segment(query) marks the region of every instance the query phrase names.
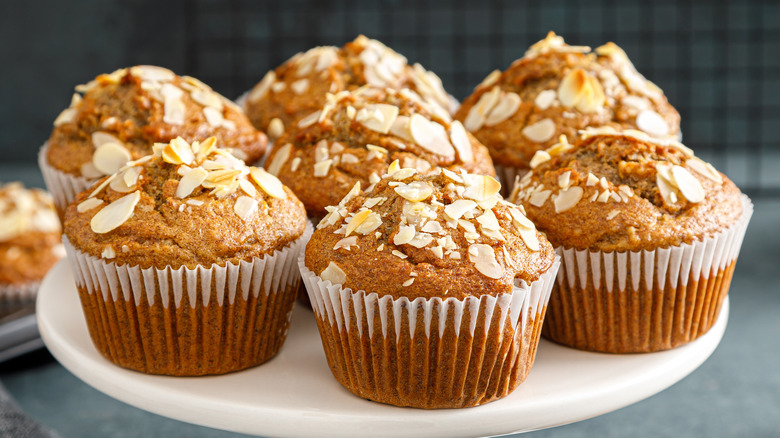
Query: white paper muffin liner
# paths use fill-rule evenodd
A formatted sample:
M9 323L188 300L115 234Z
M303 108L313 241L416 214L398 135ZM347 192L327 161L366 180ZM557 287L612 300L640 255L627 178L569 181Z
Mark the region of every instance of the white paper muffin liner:
M496 171L497 178L501 184L501 193L504 198L508 198L512 192L516 180L523 177L530 169L522 169L514 167L500 165L494 163L494 167Z
M460 300L453 298L394 298L364 291L353 291L323 280L307 268L302 255L297 262L315 314L330 368L337 380L358 396L394 405L427 408L440 408L474 406L505 396L524 380L533 363L546 308L560 261L557 254L553 265L540 279L530 284L518 280L512 292L492 296L470 297Z
M300 279L296 261L314 230L308 221L304 234L283 248L265 256L236 264L173 268L161 268L121 265L83 253L74 247L64 235L63 239L92 338L99 352L118 365L147 373L181 375L219 374L259 364L276 354L285 340Z
M41 148L38 155L38 163L48 190L51 194L56 207L61 217L69 204L78 194L92 186L96 180L79 177L63 172L50 165L47 160L47 151L49 146L47 141Z
M743 213L732 226L710 237L692 243L649 251L627 252L603 252L562 248L557 249L562 255L562 265L557 277L556 286L548 311L544 335L557 342L582 349L615 353L655 351L672 348L692 340L705 333L714 324L728 289L735 264L754 207L747 196L741 195Z

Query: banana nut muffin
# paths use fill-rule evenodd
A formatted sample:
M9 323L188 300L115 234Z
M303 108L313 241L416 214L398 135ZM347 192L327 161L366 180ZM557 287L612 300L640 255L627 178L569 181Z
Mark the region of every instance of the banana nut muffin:
M298 195L312 216L324 216L326 206L337 204L359 180L363 188L377 182L393 160L400 160L402 166L415 168L422 173L438 167L463 168L472 173L495 175L487 149L465 130L459 122L440 118L432 106L411 90L368 87L364 87L352 92L343 91L335 95L329 94L323 107L305 117L276 141L266 162L267 171L276 175Z
M38 285L48 271L65 254L61 243L61 229L51 197L45 191L37 189L27 189L19 182L0 185L0 299L13 298L31 298L36 291Z
M393 405L426 408L466 407L482 404L505 396L524 380L532 365L546 305L557 267L552 246L524 215L522 209L503 200L498 193L501 185L492 177L440 169L425 176L412 168L400 168L396 160L372 188L361 193L359 183L319 224L299 262L314 309L329 365L337 381L361 397ZM330 309L343 309L344 315L331 313ZM333 285L338 285L340 293L334 294Z
M217 145L216 137L190 144L179 137L166 144L154 144L154 154L126 164L119 172L103 179L97 187L79 194L66 211L64 225L68 255L72 258L78 289L93 341L103 355L120 366L154 374L185 375L218 374L256 365L275 355L284 340L300 278L292 267L302 247L306 217L304 208L291 191L262 169L250 167ZM106 272L106 279L92 280L93 272Z
M653 136L678 138L680 134L678 113L668 102L662 90L639 74L622 49L610 42L593 51L587 46L571 46L551 31L547 37L531 46L523 58L516 60L505 72L493 71L463 103L455 117L484 144L489 148L500 177L504 179L503 168L525 173L535 152L553 145L561 134L573 139L579 129L609 125L619 127L639 129ZM513 171L501 182L510 190L514 177Z
M410 88L431 104L439 117L448 117L458 109L458 102L444 90L440 78L417 63L409 65L406 58L378 41L360 35L353 41L347 43L341 48L331 46L315 47L304 53L299 53L277 68L268 72L265 76L248 94L245 104L247 115L257 128L268 132L272 138L277 138L296 121L321 108L326 102L326 94L355 89L365 85L394 88Z
M635 130L618 131L610 127L583 130L580 140L570 144L562 137L562 142L536 154L531 163L532 170L519 181L510 199L525 207L529 217L563 253L562 276L553 293L544 333L553 340L582 349L610 352L646 352L672 348L692 340L706 332L715 321L727 292L741 240L752 210L749 202L728 178L694 155L691 150L675 140L661 140Z
M137 159L152 152L150 146L156 142L167 142L179 136L189 141L216 136L220 147L228 148L238 157L251 163L262 157L267 145L267 137L252 126L240 108L198 80L187 76L179 77L168 69L152 66L136 66L117 70L110 74L103 74L87 84L77 86L70 106L55 119L53 130L41 158L47 185L54 195L58 208L63 209L76 193L86 188L88 181L114 173L128 161ZM86 181L75 190L67 191L68 196L59 197L59 175ZM47 175L48 167L58 175Z

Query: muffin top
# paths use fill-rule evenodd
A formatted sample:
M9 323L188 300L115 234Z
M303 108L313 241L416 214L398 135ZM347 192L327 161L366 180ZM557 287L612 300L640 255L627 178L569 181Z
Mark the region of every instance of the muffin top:
M61 228L51 197L47 192L37 189L27 189L19 182L0 185L0 284L21 284L42 279L52 264L64 255L60 241Z
M85 253L117 263L162 268L169 264L172 268L219 265L260 257L283 247L303 235L306 221L305 209L295 195L276 178L260 168L249 167L225 150L217 147L216 137L190 144L179 137L166 144L154 144L154 154L128 163L118 172L101 180L97 186L79 194L66 210L64 222L65 234L74 247Z
M189 141L216 136L221 147L228 148L238 157L251 163L263 156L267 143L267 137L252 126L240 108L198 80L187 76L179 77L168 69L152 66L135 66L99 76L88 84L77 86L70 106L57 117L50 137L47 158L49 164L63 172L91 179L113 174L128 161L138 159L152 152L150 146L156 142L167 142L179 136Z
M503 200L499 194L500 184L492 177L439 169L424 176L413 168L400 168L396 159L372 189L361 192L359 182L337 206L328 207L329 213L320 223L306 248L305 265L323 279L347 288L401 298L434 297L462 299L469 296L495 295L511 292L516 279L530 283L536 280L552 266L554 255L552 246L525 216L522 209Z
M481 144L456 121L450 122L439 117L433 106L409 89L376 88L366 86L352 92L344 91L334 95L329 94L323 107L297 122L294 128L287 131L277 140L265 165L269 172L276 175L297 194L311 215L324 215L326 206L337 204L358 181L363 188L376 183L392 161L399 160L402 166L414 168L421 172L427 172L436 167L461 167L470 172L482 174L495 174L487 149Z
M638 73L622 49L613 43L608 43L591 52L588 46L571 46L551 31L546 38L531 46L523 58L516 60L505 72L493 71L463 103L455 117L484 144L488 147L495 163L505 166L526 169L535 152L555 144L561 134L573 139L578 131L587 127L611 126L639 129L653 136L664 138L680 138L679 114L668 102L661 89Z
M742 212L739 189L726 177L707 163L694 156L691 150L675 140L659 140L637 130L618 131L610 127L585 129L576 144L569 144L563 135L558 144L537 153L531 163L532 170L523 177L515 187L510 200L524 206L530 218L555 246L604 251L639 251L679 245L708 237L734 224Z
M267 131L272 138L277 138L294 122L321 108L326 102L326 94L355 89L365 85L394 88L410 88L433 105L440 116L453 114L458 109L458 102L444 90L440 78L417 63L412 66L408 64L407 59L378 41L360 35L353 41L346 44L341 48L330 46L316 47L304 53L298 53L276 69L268 72L262 80L249 92L245 105L247 114L254 125L260 129Z

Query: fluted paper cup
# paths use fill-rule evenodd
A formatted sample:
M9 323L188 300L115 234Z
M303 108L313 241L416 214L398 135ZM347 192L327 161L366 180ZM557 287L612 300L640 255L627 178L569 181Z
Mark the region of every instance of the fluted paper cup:
M496 171L497 178L501 184L501 193L504 198L508 198L513 190L516 180L523 177L530 169L526 168L519 168L508 166L499 165L494 163L494 167Z
M530 284L518 280L512 292L495 296L468 297L462 300L451 298L394 298L360 290L356 292L323 280L307 268L301 255L298 264L313 307L329 367L337 381L359 397L393 405L431 409L465 407L483 404L506 396L525 380L533 364L548 301L559 263L558 255L553 265L540 279Z
M62 220L68 204L80 193L86 190L93 185L96 180L80 177L63 172L50 165L47 160L48 142L41 147L38 156L38 163L42 173L47 189L51 194L60 219Z
M92 340L99 352L109 360L119 366L147 373L183 376L220 374L258 365L273 357L280 349L286 337L300 278L296 262L313 230L308 222L303 236L272 254L235 264L160 269L116 264L78 251L64 236L64 241Z
M692 341L707 332L716 321L728 291L744 235L753 211L753 205L747 196L742 195L743 214L732 226L710 237L692 243L649 251L629 252L598 252L561 248L562 261L542 334L552 341L583 350L613 353L635 353L667 350Z

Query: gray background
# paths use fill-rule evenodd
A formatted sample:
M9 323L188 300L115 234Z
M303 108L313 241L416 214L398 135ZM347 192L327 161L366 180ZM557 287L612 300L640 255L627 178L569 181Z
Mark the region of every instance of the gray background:
M127 0L119 2L42 0L35 2L1 2L0 7L0 97L0 181L23 180L29 185L43 186L34 160L39 147L49 136L53 119L69 102L74 86L117 68L140 63L162 65L203 80L228 97L236 97L294 53L321 44L341 45L361 33L381 40L409 58L439 73L449 91L461 99L493 68L503 69L552 28L573 44L599 45L610 39L623 47L642 73L662 87L681 114L685 143L728 175L753 198L756 208L732 285L730 323L722 343L710 359L692 375L662 393L627 408L588 421L530 434L539 437L641 436L780 437L780 324L776 266L780 249L780 138L776 133L780 112L780 4L766 0L734 3L659 0L651 2L597 1L582 4L572 1L547 1L542 4L518 1L436 1L299 0L267 2L232 0L169 1ZM43 350L0 366L0 378L24 410L65 437L177 437L238 436L165 419L117 402L78 381Z

